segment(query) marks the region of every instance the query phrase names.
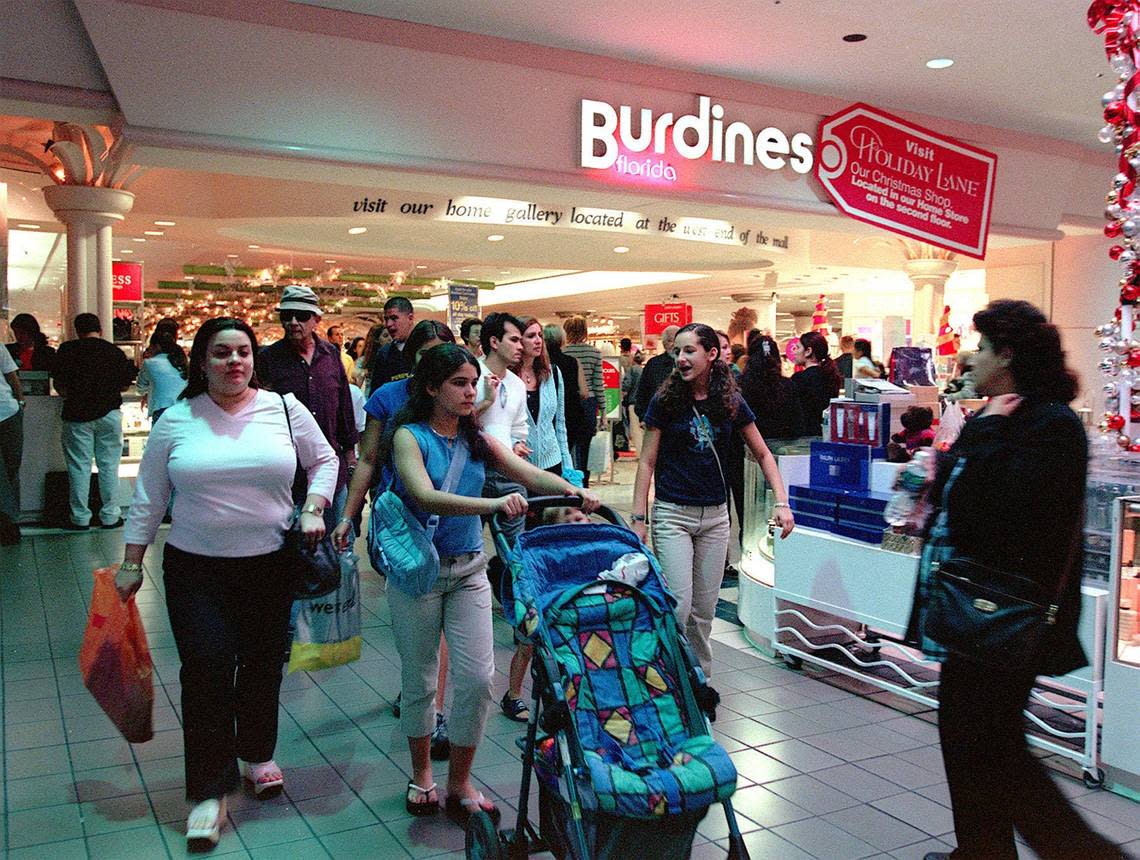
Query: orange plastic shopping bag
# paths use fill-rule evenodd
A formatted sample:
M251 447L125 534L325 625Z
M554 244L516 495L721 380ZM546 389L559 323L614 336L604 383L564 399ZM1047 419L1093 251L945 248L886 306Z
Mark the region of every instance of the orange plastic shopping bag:
M153 667L142 622L133 596L124 603L115 587L116 566L96 570L88 623L82 644L79 661L84 684L126 740L132 743L146 742L153 737Z

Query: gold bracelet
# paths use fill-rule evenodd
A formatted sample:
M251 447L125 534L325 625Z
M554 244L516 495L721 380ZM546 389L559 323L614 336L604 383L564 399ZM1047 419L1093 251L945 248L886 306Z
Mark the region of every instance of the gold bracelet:
M301 513L306 513L313 514L317 516L323 516L324 509L314 504L309 503L302 507Z

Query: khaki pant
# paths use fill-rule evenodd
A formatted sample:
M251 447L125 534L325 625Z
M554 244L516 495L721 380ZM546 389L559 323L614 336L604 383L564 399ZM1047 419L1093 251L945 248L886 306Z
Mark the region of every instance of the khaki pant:
M434 730L440 636L442 631L448 643L454 699L448 724L449 740L457 746L476 747L482 738L493 699L492 688L494 668L491 590L485 571L486 556L480 552L441 558L440 575L431 591L419 598L413 598L391 585L387 592L397 650L401 658L401 728L408 737L425 737Z
M727 505L709 506L684 506L657 499L652 508L652 538L654 550L669 588L677 600L676 615L679 627L686 635L706 675L711 676L712 653L709 639L723 577L730 532Z

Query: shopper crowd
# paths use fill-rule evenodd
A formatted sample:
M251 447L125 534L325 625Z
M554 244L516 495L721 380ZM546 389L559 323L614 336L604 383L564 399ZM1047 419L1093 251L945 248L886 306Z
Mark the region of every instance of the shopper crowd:
M484 524L493 516L509 544L524 530L529 495L575 495L588 515L601 504L590 488L592 439L610 431L601 356L580 316L555 326L501 312L463 321L458 338L443 322L420 320L407 298L391 298L381 323L347 342L342 325L323 327L319 297L308 287L288 286L275 307L285 337L264 347L243 321L217 317L200 325L187 357L174 320L159 321L143 354L136 384L153 421L126 521L116 585L125 600L143 584L143 558L164 520L171 523L161 558L166 601L180 660L189 840L216 843L227 813L226 797L244 778L258 796L282 788L288 775L275 761L282 654L288 651L295 585L284 535L293 526L310 547L327 538L344 553L360 533L365 506L389 490L428 533L439 574L423 594L389 583L387 595L401 667L398 714L413 764L403 803L412 815L446 814L461 824L478 811L500 816L470 777L493 705L514 721L530 718L524 688L533 647L517 639L505 691L493 691L492 593L505 571L484 553ZM1084 430L1067 404L1076 393L1054 327L1025 302L996 302L975 316L981 348L960 358L961 393L991 398L939 463L909 640L942 661L939 729L954 813L958 858L1015 857L1014 827L1042 857L1062 857L1076 839L1088 856L1120 856L1084 824L1026 748L1020 717L1036 675L1067 672L1085 663L1076 635L1080 580L1080 514L1087 457ZM846 379L880 378L869 341L844 337L834 360L824 335L806 331L794 342L792 375L774 338L754 330L741 345L702 323L664 329L660 352L647 358L626 338L619 343L620 427L639 457L632 499L632 529L655 553L675 602L675 616L706 676L713 674L711 632L729 549L731 506L742 520L744 452L750 451L774 497L773 522L783 538L796 526L775 455L822 435L824 413ZM18 474L24 440L21 371L48 371L63 400L62 443L70 481L68 529L121 527L118 478L122 443L121 395L137 374L122 350L103 338L97 316L82 313L72 321L75 337L52 351L34 318L22 313L11 322L16 341L0 352L0 544L19 541ZM1051 634L1023 665L1006 668L942 648L933 630L930 596L936 563L962 555L1038 579L1060 607ZM929 410L917 410L893 444L909 454L933 440ZM89 509L92 459L98 466L99 509ZM433 779L432 761L449 760L444 793ZM447 684L454 690L450 714L444 714Z

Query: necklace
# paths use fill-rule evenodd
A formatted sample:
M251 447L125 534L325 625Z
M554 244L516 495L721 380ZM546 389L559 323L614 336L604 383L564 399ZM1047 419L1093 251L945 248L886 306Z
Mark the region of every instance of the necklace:
M428 426L432 433L444 441L450 446L453 446L458 436L458 430L455 435L449 435L442 433L429 423Z

